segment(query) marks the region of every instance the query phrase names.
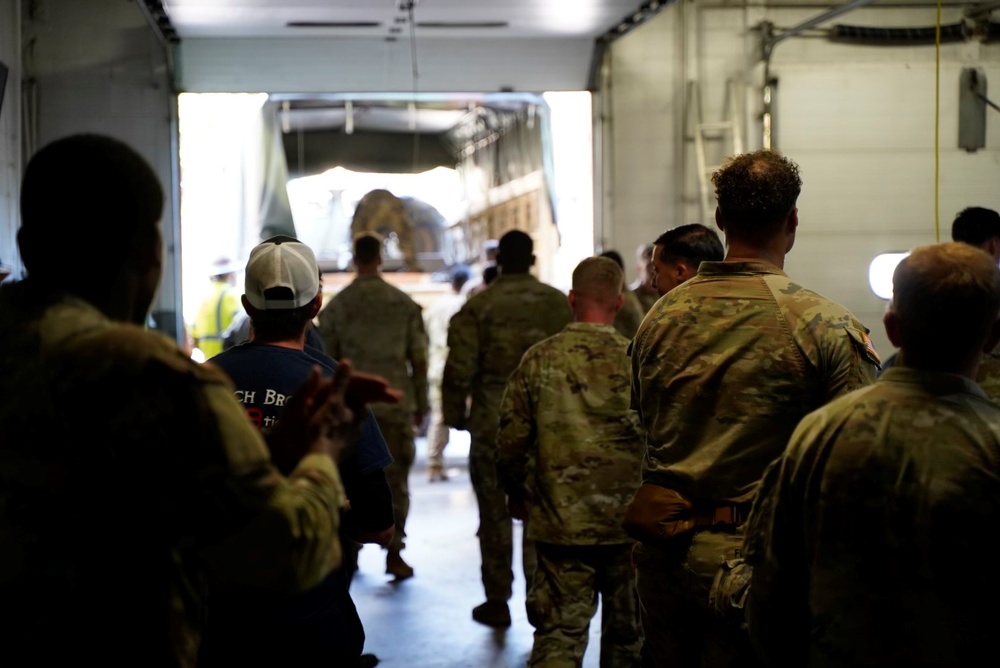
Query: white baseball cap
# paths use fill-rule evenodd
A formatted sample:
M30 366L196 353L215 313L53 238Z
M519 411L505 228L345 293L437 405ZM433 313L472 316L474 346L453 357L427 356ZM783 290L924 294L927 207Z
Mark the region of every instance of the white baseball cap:
M314 253L310 248L293 237L281 235L264 240L251 251L245 273L245 295L252 306L260 310L288 310L301 307L312 301L320 291L319 270ZM285 288L291 292L280 296L265 297L265 293L274 288Z

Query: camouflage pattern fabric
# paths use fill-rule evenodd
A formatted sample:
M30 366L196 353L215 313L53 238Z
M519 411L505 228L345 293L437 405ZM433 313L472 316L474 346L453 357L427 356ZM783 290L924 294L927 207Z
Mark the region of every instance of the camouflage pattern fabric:
M135 326L112 322L86 302L69 297L46 306L21 283L0 287L0 344L5 352L0 369L0 534L4 563L0 589L6 657L32 657L32 665L70 665L89 655L107 666L148 665L194 667L204 615L208 579L295 592L315 585L341 560L337 533L344 494L335 464L327 456L308 455L287 479L272 466L263 437L247 420L226 376L209 365L197 365L168 338Z
M397 237L404 266L411 271L419 271L414 235L414 226L405 203L402 199L383 189L376 189L363 196L356 207L351 224L351 234L353 239L364 233L373 232L384 238L393 232Z
M487 290L472 296L450 321L448 339L449 350L442 380L442 411L446 425L470 431L470 476L477 498L480 520L478 534L483 561L483 578L487 596L490 600L508 600L511 594L512 521L506 506L506 498L497 483L495 466L496 438L499 405L509 376L518 365L524 352L535 343L562 330L573 318L565 294L527 274L500 275ZM526 544L523 549L527 573L532 571L533 546ZM471 406L466 417L470 397Z
M319 328L328 355L336 360L349 359L357 370L382 376L394 387L404 390L404 398L397 404L375 404L372 408L394 461L385 471L392 492L396 527L391 549L403 549L409 505L408 475L415 457L414 417L428 414L428 345L421 308L408 294L386 282L380 275L358 275L358 276L331 299L318 316Z
M648 434L644 479L678 491L697 500L744 502L750 500L766 465L780 453L800 417L837 396L873 382L880 362L865 328L847 309L791 281L781 270L765 262L703 262L697 276L667 293L647 315L632 346L633 403Z
M318 316L319 331L323 338L327 354L337 360L349 359L357 370L384 376L392 386L403 390L404 398L398 404L379 404L371 406L377 417L396 415L412 420L414 414L426 415L428 411L427 378L428 368L428 342L420 306L408 295L379 275L359 275L332 298Z
M629 410L629 361L625 351L629 342L610 325L573 322L560 333L531 347L510 377L501 404L497 437L497 475L507 495L528 500L530 538L556 544L623 544L632 542L621 527L623 511L641 483L641 464L644 451L643 434L634 411Z
M629 342L610 325L573 322L560 333L531 346L510 378L500 406L496 468L502 486L509 496L526 499L528 511L527 536L536 541L537 567L528 596L529 620L537 627L529 666L580 666L587 643L589 623L596 611L599 595L603 606L601 653L603 666L638 666L640 636L629 559L631 542L620 525L625 506L639 487L644 443L637 417L628 407L629 361L625 351Z
M631 340L638 329L646 313L636 294L630 290L623 291L623 304L614 321L614 328L627 339Z
M995 403L1000 404L1000 355L993 353L984 354L977 375L977 382L991 400Z
M791 281L780 269L764 261L701 263L698 274L661 298L646 316L632 344L632 402L648 435L643 480L678 491L703 506L750 501L767 465L780 454L800 418L837 396L874 382L879 361L864 327L847 309ZM699 528L677 538L677 547L662 552L643 544L644 557L636 562L641 621L646 637L643 648L644 665L699 665L691 660L700 656L714 666L754 665L742 625L710 616L715 606L709 597L718 570L725 561L739 557L739 540L708 528Z
M772 666L975 666L993 651L997 614L982 604L1000 596L1000 582L970 561L970 556L993 553L993 528L1000 513L1000 411L974 382L964 377L893 366L874 385L844 396L803 418L782 457L768 469L748 524L747 559L754 569L748 606L749 627L756 646Z
M555 545L537 542L537 566L526 604L528 619L536 628L528 666L543 666L547 668L578 668L582 665L589 638L589 626L597 611L599 594L602 611L600 661L601 668L638 668L641 640L630 562L631 545Z
M760 665L747 634L742 607L721 612L716 602L720 594L717 583L721 575L727 575L727 564L742 562L744 533L741 527L721 527L717 529L703 529L678 536L668 548L664 549L638 542L633 552L636 591L639 595L641 626L645 631L641 653L643 666L699 666L749 668ZM672 663L663 663L667 657Z

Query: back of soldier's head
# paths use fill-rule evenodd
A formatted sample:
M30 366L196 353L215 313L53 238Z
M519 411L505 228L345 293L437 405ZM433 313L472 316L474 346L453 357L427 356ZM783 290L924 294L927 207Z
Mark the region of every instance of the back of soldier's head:
M533 249L533 240L527 233L517 230L513 230L504 234L500 239L498 245L497 262L502 269L502 273L511 273L526 272L534 262Z
M1000 213L988 208L978 207L968 207L960 212L955 219L952 226L952 240L982 247L992 238L1000 238Z
M20 203L22 224L18 234L18 244L29 276L44 281L62 281L72 289L81 281L97 284L111 280L134 255L137 246L157 238L164 199L158 178L148 162L133 149L119 140L100 135L80 134L57 140L40 149L29 161L22 182Z
M771 150L761 150L731 157L712 176L720 216L725 225L727 235L752 241L766 241L780 231L784 222L795 207L802 183L797 165L790 160Z
M355 238L354 245L354 263L357 265L370 265L378 262L381 257L382 245L382 241L380 237L374 234L361 234Z
M615 250L606 250L600 254L600 257L604 257L612 260L624 271L625 267L624 260L619 252Z
M940 359L945 365L968 357L980 351L1000 310L1000 270L987 254L965 243L948 242L915 248L896 268L893 277L893 296L890 308L897 317L901 337L900 346L906 359Z
M612 259L602 255L583 259L574 270L572 276L572 289L576 298L589 300L594 303L609 307L613 306L622 292L624 284L624 275L620 266Z
M660 246L660 259L665 262L685 260L693 264L695 268L703 261L720 261L724 259L725 251L718 234L713 230L702 224L694 223L679 226L666 231L655 240L654 246Z

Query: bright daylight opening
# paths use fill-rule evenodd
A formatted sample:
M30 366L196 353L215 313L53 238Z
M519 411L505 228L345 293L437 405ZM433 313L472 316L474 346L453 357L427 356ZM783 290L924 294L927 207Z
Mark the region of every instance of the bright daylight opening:
M261 128L261 111L270 98L265 94L184 94L179 97L180 134L182 299L184 321L189 328L201 303L212 292L208 276L219 257L229 257L241 268L251 248L259 242L262 200L259 183L248 183L247 171L265 172L271 168L257 146L272 140ZM350 223L357 203L365 193L380 187L403 199L418 199L429 216L444 218L439 224L448 232L437 269L446 269L456 258L448 244L465 238L471 223L499 215L483 208L494 205L505 196L502 187L479 193L468 193L469 174L462 176L456 168L438 167L414 174L355 171L338 165L317 173L290 178L287 182L287 198L296 235L315 250L324 272L350 272ZM555 215L558 244L535 244L547 256L547 274L541 278L567 291L573 266L583 258L593 254L593 189L591 95L586 92L561 92L542 95L550 117L548 190ZM441 291L447 290L446 272L431 270L424 280L438 283ZM237 288L242 292L242 273L237 274ZM393 253L391 237L387 242L387 253Z

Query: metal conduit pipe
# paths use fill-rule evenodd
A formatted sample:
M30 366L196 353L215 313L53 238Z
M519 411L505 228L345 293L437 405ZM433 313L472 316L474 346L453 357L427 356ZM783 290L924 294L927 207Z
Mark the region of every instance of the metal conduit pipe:
M911 45L934 44L936 40L936 26L911 28L885 28L842 25L838 24L831 27L828 37L830 41L846 43L877 45ZM965 25L961 23L940 26L940 39L942 43L962 42L968 38Z

